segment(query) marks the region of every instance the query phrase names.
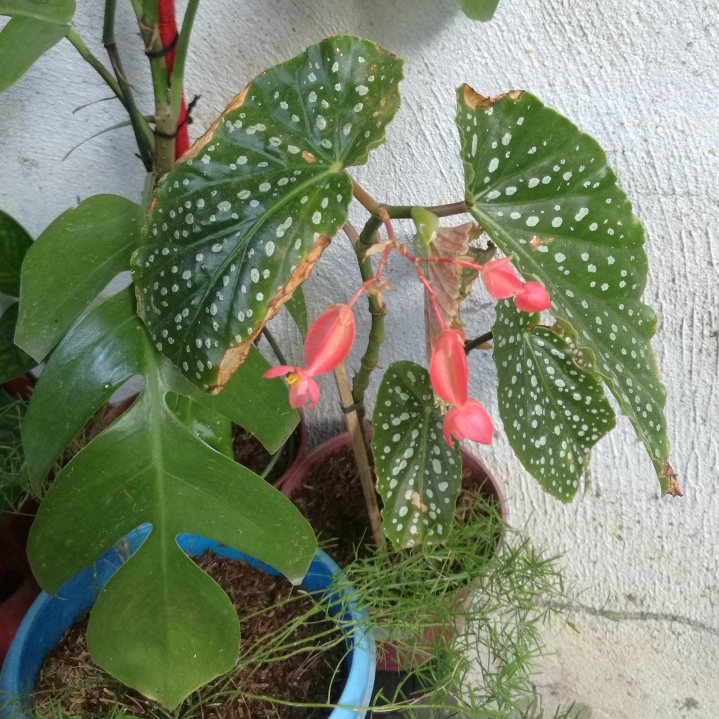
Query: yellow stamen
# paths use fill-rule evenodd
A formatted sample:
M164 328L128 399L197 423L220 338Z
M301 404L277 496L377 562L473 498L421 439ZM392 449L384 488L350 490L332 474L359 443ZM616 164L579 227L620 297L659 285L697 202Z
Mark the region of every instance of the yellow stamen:
M300 376L295 372L290 372L285 376L285 380L290 387L295 388L300 384L301 380Z

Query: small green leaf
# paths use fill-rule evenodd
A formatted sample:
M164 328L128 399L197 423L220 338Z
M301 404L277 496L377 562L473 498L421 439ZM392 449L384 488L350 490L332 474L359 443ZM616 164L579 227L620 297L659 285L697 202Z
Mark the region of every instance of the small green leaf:
M13 297L18 297L20 293L20 276L23 259L33 240L20 224L7 214L0 210L0 292Z
M7 308L0 318L0 384L27 372L38 364L33 358L28 355L14 343L14 336L18 315L18 304L14 303Z
M38 361L42 361L88 305L117 274L129 268L130 255L140 242L140 231L144 214L139 206L123 197L112 195L96 195L85 200L76 207L63 213L49 225L28 250L22 269L22 280L20 298L20 316L15 341Z
M70 28L66 25L60 25L33 18L18 15L10 20L0 33L0 93L5 91L24 75L34 62L61 40L66 35Z
M520 312L509 299L497 303L497 318L493 328L494 347L493 355L498 374L498 398L500 413L509 443L524 466L546 491L565 502L571 501L576 494L582 475L587 468L592 447L615 426L614 412L604 394L601 379L594 375L586 359L578 356L575 348L576 336L566 335L559 328L538 327L539 316Z
M346 220L353 188L344 168L366 162L369 151L384 141L386 127L398 108L402 61L368 40L338 35L308 48L304 53L261 74L233 101L207 134L191 148L192 157L179 165L159 183L154 205L143 230L143 244L133 259L141 314L155 342L189 379L204 388L223 386L243 360L252 341L308 275L326 245Z
M35 388L22 431L30 480L37 489L57 458L92 416L124 382L134 375L141 374L145 359L146 335L143 325L135 313L134 292L129 288L104 300L78 320L53 352ZM175 380L179 387L177 394L186 396L242 426L257 437L271 454L284 443L299 422L298 412L289 406L287 389L283 380L265 380L260 377L271 366L254 347L242 368L219 395L208 396L178 375Z
M64 25L73 17L75 10L75 0L0 0L0 15L19 16L33 18L51 23Z
M291 298L286 301L285 306L295 323L303 339L305 338L308 330L308 316L306 302L301 284L295 289Z
M200 394L152 345L144 327L132 311L130 292L123 292L97 305L76 323L50 357L27 416L39 396L48 421L51 396L74 399L73 384L82 387L83 372L95 362L101 366L96 377L123 363L113 353L124 359L125 373L140 371L145 387L130 408L72 459L52 483L37 514L28 543L28 555L35 575L44 590L54 594L70 577L143 522L153 524L150 537L106 585L95 604L88 628L88 644L94 661L123 682L172 709L194 689L231 668L237 659L239 631L238 618L225 594L182 554L175 538L182 533L195 533L241 550L277 568L293 581L305 574L317 546L313 531L292 503L260 477L208 446L180 421L167 404L168 397L185 394L187 387ZM60 382L61 391L42 384L47 374ZM129 319L136 323L114 334L109 329ZM96 333L95 347L88 335Z
M468 202L477 221L507 255L511 253L524 278L540 281L549 292L554 316L568 322L576 331L580 347L588 349L596 359L594 369L608 384L648 450L664 491L668 488L665 474L669 450L664 413L666 391L658 378L650 339L656 327L656 314L641 301L648 271L643 229L597 142L528 92L517 91L495 98L484 98L465 85L458 92L459 107L457 121L460 132Z
M461 5L464 12L470 19L482 21L486 22L492 19L499 2L499 0L461 0Z
M454 515L456 499L461 485L462 464L459 451L446 443L442 431L442 417L436 406L427 370L412 361L399 361L391 364L384 375L378 393L374 412L372 449L379 481L377 487L384 504L382 512L384 531L396 547L404 547L425 541L441 542L449 529Z
M416 227L418 237L427 251L429 250L432 243L435 239L439 226L439 219L437 215L422 207L417 206L412 208L411 215Z

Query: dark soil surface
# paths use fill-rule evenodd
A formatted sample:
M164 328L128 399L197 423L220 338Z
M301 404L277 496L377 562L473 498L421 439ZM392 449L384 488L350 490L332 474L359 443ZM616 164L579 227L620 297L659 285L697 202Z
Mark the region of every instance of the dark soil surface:
M366 544L372 537L361 484L352 449L348 447L324 459L313 466L305 479L304 484L293 493L291 500L310 523L317 535L322 546L340 567L346 567L355 557L355 546L361 557L372 552ZM462 488L457 500L458 515L461 522L470 519L466 508L474 501L473 497L481 487L484 477L478 477L465 467L463 471Z
M238 425L232 424L232 439L235 461L245 466L257 474L260 475L270 461L271 456L258 439ZM276 482L289 467L294 460L300 446L301 431L299 425L295 430L279 459L270 472L266 479L272 483Z
M198 690L172 714L177 717L207 719L318 719L329 715L330 709L287 706L231 693L240 688L244 694L262 695L285 701L320 704L327 702L328 687L332 684L331 701L337 702L346 678L343 667L332 677L345 655L345 645L341 640L329 649L320 649L318 645L338 639L338 630L322 611L315 611L311 618L305 617L314 605L313 599L292 587L283 576L272 577L240 561L226 559L209 551L194 561L219 583L228 594L238 612L241 624L241 666ZM130 714L143 717L170 716L154 702L113 680L93 663L87 651L86 632L89 610L79 617L45 658L37 679L34 707L49 716L59 716L50 706L60 701L64 714L106 714L116 706ZM269 635L301 617L305 618L282 643L285 648L293 644L292 651L301 646L304 650L287 657L274 660L251 664L243 661L258 651ZM203 696L207 698L200 709L196 706ZM226 693L222 699L216 695L220 689ZM284 602L290 596L296 597L293 601ZM262 610L278 603L266 612Z

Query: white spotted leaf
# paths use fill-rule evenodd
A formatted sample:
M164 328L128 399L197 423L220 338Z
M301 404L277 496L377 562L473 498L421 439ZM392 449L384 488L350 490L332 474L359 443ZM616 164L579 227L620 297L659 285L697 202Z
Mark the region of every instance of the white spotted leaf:
M399 361L391 364L384 374L378 393L373 418L373 433L372 448L378 480L377 488L383 500L382 518L385 533L396 547L404 547L423 542L441 542L452 523L457 495L461 486L461 457L457 448L447 445L442 432L442 417L436 405L427 370L412 361Z
M498 403L506 435L512 448L525 467L546 491L565 502L572 501L589 460L591 449L615 424L614 412L604 394L601 379L592 372L588 358L578 353L573 337L559 327L550 328L537 325L540 316L520 312L509 299L497 303L497 317L493 328L494 344L493 355L498 374Z
M350 36L336 36L308 48L304 53L261 74L235 98L215 124L188 152L192 155L161 180L144 229L143 245L132 260L141 313L157 347L179 367L185 376L203 388L223 387L268 319L276 313L308 275L326 245L345 222L353 188L344 168L366 162L369 151L384 141L385 129L401 103L397 86L402 77L402 61L371 42Z
M596 360L595 370L609 386L649 452L662 487L666 492L669 448L664 411L666 391L658 378L650 339L656 327L656 314L641 301L647 274L643 228L616 179L599 144L558 113L544 105L530 93L517 91L495 98L484 98L465 85L459 89L457 123L460 133L466 181L466 197L474 217L504 252L510 255L525 278L541 282L550 294L552 315L569 323L575 329L580 347L590 350Z

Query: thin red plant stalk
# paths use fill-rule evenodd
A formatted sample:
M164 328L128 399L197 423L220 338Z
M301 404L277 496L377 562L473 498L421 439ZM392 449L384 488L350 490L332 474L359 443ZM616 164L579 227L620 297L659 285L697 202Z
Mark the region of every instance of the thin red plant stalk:
M178 33L176 21L174 0L158 0L158 8L159 30L162 46L166 47L172 43ZM177 126L178 130L175 140L175 158L178 159L189 147L188 124L186 120L187 109L183 92ZM173 68L176 51L174 47L165 56L167 71L171 75Z

